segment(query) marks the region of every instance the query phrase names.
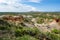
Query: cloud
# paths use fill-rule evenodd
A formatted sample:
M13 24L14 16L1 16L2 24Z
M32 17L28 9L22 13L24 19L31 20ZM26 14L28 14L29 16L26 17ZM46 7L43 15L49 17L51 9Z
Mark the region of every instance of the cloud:
M42 1L43 0L27 0L30 2L38 3Z
M0 3L0 5L4 5L5 6L9 4L5 3Z
M20 12L33 11L37 11L37 8L30 5L19 3L18 2L22 0L0 0L0 12Z

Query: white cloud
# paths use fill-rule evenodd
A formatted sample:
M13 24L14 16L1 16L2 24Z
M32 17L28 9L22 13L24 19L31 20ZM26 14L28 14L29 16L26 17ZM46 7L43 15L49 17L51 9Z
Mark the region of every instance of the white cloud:
M33 2L38 3L42 1L43 0L28 0L29 2Z
M36 11L38 9L32 6L20 3L17 2L22 0L0 0L0 12L5 12L3 11L8 12L21 12L25 11L23 12L30 11Z

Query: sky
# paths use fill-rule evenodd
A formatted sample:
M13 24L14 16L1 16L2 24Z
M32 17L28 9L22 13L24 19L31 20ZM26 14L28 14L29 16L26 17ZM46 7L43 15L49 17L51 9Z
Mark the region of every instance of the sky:
M26 12L33 11L46 12L60 12L60 0L0 0L0 12Z

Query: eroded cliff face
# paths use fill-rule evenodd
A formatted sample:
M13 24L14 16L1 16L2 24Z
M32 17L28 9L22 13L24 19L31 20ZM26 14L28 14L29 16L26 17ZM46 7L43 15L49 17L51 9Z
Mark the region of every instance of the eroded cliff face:
M60 29L60 19L55 19L50 23L49 24L52 29L54 28L57 29Z
M23 16L9 16L11 15L2 17L3 19L9 21L9 20L14 21L22 21L23 20Z
M0 18L1 19L9 22L10 23L15 23L17 26L18 23L22 23L24 19L23 16L19 15L17 16L5 15L3 17L3 14Z

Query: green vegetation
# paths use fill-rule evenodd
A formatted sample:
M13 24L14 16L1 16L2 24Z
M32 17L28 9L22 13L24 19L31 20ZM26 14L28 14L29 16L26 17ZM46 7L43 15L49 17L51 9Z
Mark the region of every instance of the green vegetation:
M53 32L51 33L60 34L60 30L55 29L51 31Z
M38 30L38 28L35 27L27 27L27 26L25 26L23 23L21 23L20 24L16 26L15 24L9 23L8 21L2 20L0 19L0 40L60 40L60 30L54 29L54 30L51 30L51 32L42 32L42 31ZM44 12L27 12L27 13L25 13L25 15L32 15L33 16L33 18L37 18L38 17L37 23L41 24L41 23L45 22L44 19L48 19L48 21L50 21L50 19L53 19L53 18L60 18L60 12L45 12L45 13ZM0 15L3 15L4 14L4 15L10 14L10 15L19 15L20 14L20 15L23 15L24 13L19 13L17 14L17 13L9 13L7 12L7 13L0 13ZM27 19L27 18L24 20L25 22L31 22L29 18ZM47 14L50 14L50 15L47 15ZM55 15L55 16L52 15ZM29 14L28 13L29 13ZM56 17L55 17L56 16Z
M24 35L21 37L16 38L16 40L39 40L29 35Z

